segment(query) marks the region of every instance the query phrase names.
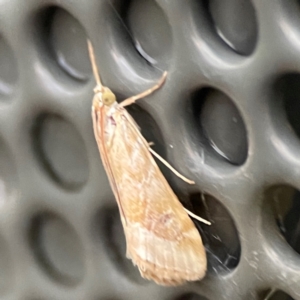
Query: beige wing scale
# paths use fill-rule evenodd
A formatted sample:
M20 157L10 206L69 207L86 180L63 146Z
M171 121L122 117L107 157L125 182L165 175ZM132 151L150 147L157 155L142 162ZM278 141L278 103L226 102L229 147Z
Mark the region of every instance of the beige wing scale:
M163 285L177 285L189 281L200 280L206 273L206 256L200 235L159 169L148 149L148 144L139 131L134 121L124 108L119 107L113 115L115 126L112 133L111 128L103 128L111 131L107 136L113 135L113 142L109 145L109 149L104 149L108 143L101 143L101 138L96 137L103 162L119 205L127 243L127 254L138 267L142 276ZM106 126L108 122L101 122Z

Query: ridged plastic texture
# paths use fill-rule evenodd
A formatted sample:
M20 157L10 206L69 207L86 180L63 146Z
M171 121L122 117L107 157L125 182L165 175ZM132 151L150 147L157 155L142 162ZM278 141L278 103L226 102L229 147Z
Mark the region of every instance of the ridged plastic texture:
M0 0L0 298L4 300L45 300L56 299L85 300L122 300L147 299L151 300L300 299L300 249L299 232L300 196L300 124L299 120L300 86L300 2L295 0L134 0L130 1L120 0ZM116 203L101 163L93 132L90 112L94 85L86 43L87 36L92 40L103 82L113 90L120 101L152 86L160 77L164 69L168 71L167 81L161 89L129 109L147 139L155 143L154 149L186 176L196 181L194 186L187 185L162 166L163 171L174 190L186 207L212 222L212 227L197 223L206 247L209 267L205 280L176 288L165 288L143 280L130 261L125 258L125 242Z

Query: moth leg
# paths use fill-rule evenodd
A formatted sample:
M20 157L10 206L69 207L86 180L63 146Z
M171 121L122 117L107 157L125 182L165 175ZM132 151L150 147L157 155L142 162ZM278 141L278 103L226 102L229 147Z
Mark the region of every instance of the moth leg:
M153 93L153 92L161 87L165 81L167 74L167 72L165 71L157 84L156 84L151 88L150 88L143 92L137 95L126 99L119 104L122 107L124 107L132 104L139 99L143 98Z
M153 146L154 144L154 142L148 142L148 146Z
M165 160L151 148L149 146L149 151L157 158L167 167L177 176L183 180L184 181L190 184L195 184L195 182L185 177L181 174L175 169Z
M188 214L189 215L195 219L205 224L210 225L211 225L211 222L208 221L196 215L187 209L185 207L184 209Z

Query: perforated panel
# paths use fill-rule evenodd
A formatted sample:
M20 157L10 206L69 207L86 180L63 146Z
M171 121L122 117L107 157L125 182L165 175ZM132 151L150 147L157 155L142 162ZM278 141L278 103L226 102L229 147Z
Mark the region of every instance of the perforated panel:
M44 0L0 0L0 7L0 295L1 299L37 300L42 299L103 300L164 299L168 300L263 299L283 300L300 299L300 245L299 241L300 135L299 109L300 97L300 2L295 0L134 0L130 1L114 0ZM196 223L205 244L208 260L208 271L204 280L175 288L164 288L142 279L130 261L125 258L125 240L116 203L100 160L93 134L90 111L94 85L86 43L87 36L93 42L103 82L113 90L121 101L150 87L158 80L164 70L168 71L167 81L160 90L129 108L147 140L155 143L154 149L185 175L197 182L194 186L187 185L159 164L175 192L187 208L212 222L212 227Z

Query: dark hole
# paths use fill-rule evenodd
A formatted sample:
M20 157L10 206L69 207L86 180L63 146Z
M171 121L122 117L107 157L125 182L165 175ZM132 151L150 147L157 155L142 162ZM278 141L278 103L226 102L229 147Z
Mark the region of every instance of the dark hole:
M220 91L210 88L204 88L192 94L192 108L194 116L198 129L201 144L205 146L206 150L213 152L219 157L234 165L240 165L244 163L247 157L248 146L246 129L242 117L231 99L226 95Z
M203 0L203 5L213 26L216 33L222 41L238 54L243 55L250 55L254 50L256 45L258 34L256 15L254 8L250 0Z
M206 297L198 295L199 294L193 293L187 293L189 294L185 294L175 299L178 300L209 300Z
M65 188L72 190L80 188L87 180L89 171L88 162L86 151L83 141L80 135L73 125L58 115L46 114L40 114L37 118L32 129L32 139L33 149L39 161L49 176L57 183Z
M37 40L37 41L40 45L42 48L43 52L48 54L49 55L54 59L55 58L55 54L51 45L51 37L52 21L55 15L59 9L55 6L51 6L46 9L43 10L37 15L33 29L37 31L35 35L37 37L42 40Z
M156 65L159 60L161 66L163 65L170 59L170 54L172 39L172 35L170 27L162 10L156 2L152 0L146 0L142 1L138 0L132 0L129 7L126 19L126 22L130 29L136 49L142 57L152 65Z
M275 95L279 100L280 105L282 105L285 110L286 114L288 120L298 137L300 137L300 120L299 116L300 106L300 74L288 74L283 76L276 81L274 86L275 88Z
M30 225L28 233L29 235L29 242L36 259L39 264L47 274L57 281L63 284L72 286L77 285L84 276L84 256L79 238L73 229L64 220L52 213L43 213L34 217Z
M109 3L116 18L116 19L120 21L121 25L128 36L137 52L145 61L151 65L155 65L159 62L161 66L165 66L170 57L171 44L172 42L170 26L162 10L154 0L146 0L142 1L136 0L127 0L123 1L115 0L111 0Z
M78 21L65 10L55 6L51 6L40 11L35 17L33 26L34 38L40 49L40 52L49 70L54 73L54 77L58 77L56 70L63 70L62 74L66 74L77 82L86 82L89 77L91 70L86 41L86 34L84 29ZM58 69L52 67L54 61L54 66L58 66ZM61 77L60 80L64 80Z
M281 233L292 248L300 255L300 192L294 188L290 186L284 185L279 185L281 186L276 186L269 189L266 194L269 201L271 201L272 206L277 224Z
M294 300L294 299L284 292L279 290L271 289L273 290L271 290L267 292L262 294L260 297L262 300Z
M213 224L209 226L194 220L200 232L203 242L205 246L208 260L208 270L215 273L228 272L235 268L239 263L241 252L241 247L236 227L231 217L223 205L212 196L198 193L190 195L190 200L193 208L193 212L199 216L211 222Z

